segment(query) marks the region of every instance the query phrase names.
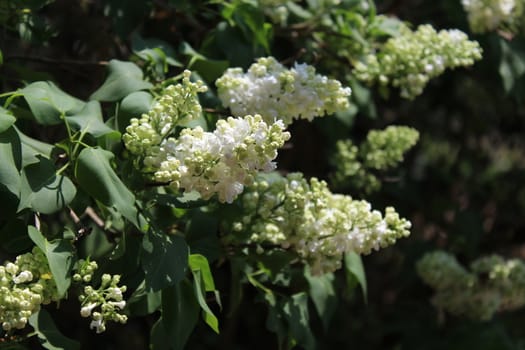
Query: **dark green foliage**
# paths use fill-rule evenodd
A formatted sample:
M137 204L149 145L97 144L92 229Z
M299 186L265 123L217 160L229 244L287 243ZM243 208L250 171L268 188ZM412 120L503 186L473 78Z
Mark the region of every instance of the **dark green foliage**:
M0 332L0 349L27 349L40 345L47 349L78 349L86 341L93 348L160 349L482 349L524 349L523 310L499 314L490 321L478 323L443 313L431 307L431 293L417 277L414 265L425 252L438 248L452 252L463 265L491 252L523 259L525 215L525 39L521 34L509 37L496 32L473 36L483 47L483 60L470 68L448 72L431 81L423 93L411 102L399 98L396 89L378 91L357 81L351 72L356 62L398 34L404 20L414 25L430 22L437 29L460 28L468 33L468 23L458 0L436 2L343 0L336 6L327 1L287 1L288 21L278 22L257 0L213 1L32 0L0 2L0 263L37 246L44 252L64 304L44 306L29 319L32 331ZM131 120L149 111L155 98L187 68L208 85L210 91L199 96L205 112L195 123L212 130L216 120L229 115L217 99L214 82L229 67L247 68L257 57L272 55L288 67L297 61L314 65L318 71L352 88L351 109L312 123L300 121L290 126L291 144L279 154L279 171L302 171L305 175L330 180L336 142L345 138L361 145L369 130L404 124L420 131L420 141L399 166L375 174L382 190L367 197L379 210L390 204L412 222L411 236L395 246L363 258L346 252L341 270L316 277L284 248L236 244L222 239L231 228L225 223L242 209L174 191L135 170L132 158L120 140ZM120 274L129 291L125 293L128 323L108 326L107 335L96 335L79 315L78 291L71 287L71 275L78 258L98 260L102 271ZM341 187L357 199L366 191Z

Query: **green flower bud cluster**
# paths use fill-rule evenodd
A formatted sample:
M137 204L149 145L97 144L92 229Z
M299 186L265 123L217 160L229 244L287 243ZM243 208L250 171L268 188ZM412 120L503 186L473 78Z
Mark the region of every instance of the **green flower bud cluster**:
M359 147L355 146L350 139L341 140L336 143L336 152L332 159L332 163L335 167L335 171L331 174L331 182L337 188L345 188L351 186L369 193L376 191L380 188L381 184L378 178L368 170L386 170L394 167L403 160L405 153L416 144L419 138L419 134L417 130L409 127L399 126L390 126L383 130L373 130L368 133L367 138Z
M496 312L507 310L513 310L525 305L525 264L519 259L506 260L499 256L494 255L477 259L470 264L470 272L458 263L454 256L442 251L427 253L417 264L417 270L419 275L425 283L432 287L435 291L432 301L435 306L454 315L462 315L475 320L490 320Z
M124 324L127 322L127 316L121 313L126 306L126 302L123 298L123 294L126 290L126 286L118 286L120 279L119 275L102 274L100 286L96 289L88 283L92 281L94 271L98 268L96 262L81 260L79 266L77 273L73 275L73 281L80 283L85 284L82 293L78 296L81 303L81 308L80 313L82 317L91 317L90 329L96 329L96 333L103 333L106 329L106 322L112 321Z
M25 327L30 316L34 313L40 310L41 304L48 304L51 302L59 300L58 292L50 271L46 256L38 247L34 247L32 252L17 256L14 262L7 262L0 266L0 322L4 331L10 331L16 329L21 329Z
M258 58L256 63L252 64L245 74L241 68L230 68L215 82L218 89L218 95L224 106L230 108L233 115L238 117L248 114L261 114L267 123L271 123L278 119L288 125L292 123L294 119L306 119L311 121L314 117L328 115L350 108L348 97L352 93L349 87L343 88L339 81L316 74L315 68L306 64L295 64L294 68L288 70L273 57Z
M232 234L224 238L235 242L256 244L263 248L265 244L277 245L294 252L304 261L311 266L313 273L318 274L334 271L341 267L343 253L351 251L361 254L368 254L372 251L389 246L399 238L409 236L410 222L402 218L390 207L386 208L384 216L378 210L372 210L370 204L365 201L355 200L348 196L331 193L324 181L313 178L308 182L300 173L294 173L284 177L266 180L261 177L240 197L239 201L242 211L232 225Z
M290 138L290 134L284 131L285 127L281 120L269 125L265 123L260 115L252 116L248 115L243 118L231 118L217 121L215 132L204 132L202 128L184 129L177 139L169 138L161 145L157 154L145 159L145 163L151 168L157 169L155 173L155 179L160 182L169 182L172 188L177 189L181 188L187 191L197 190L203 198L208 199L217 193L218 201L231 203L243 190L245 186L252 183L254 176L260 171L270 171L276 168L273 161L277 156L277 151Z
M126 132L123 136L123 141L127 149L136 156L145 156L150 155L161 142L164 139L173 132L177 124L197 118L201 114L202 108L198 99L198 93L207 91L207 88L201 80L194 83L190 81L191 72L186 69L183 73L182 83L168 86L164 91L162 95L147 114L143 114L140 119L134 118L130 119L130 125L126 128Z
M401 97L412 99L421 94L430 79L440 75L448 68L452 69L458 67L471 65L482 57L482 49L476 41L470 41L466 34L456 29L436 31L431 25L420 25L415 32L407 28L402 28L400 36L389 39L382 47L378 54L368 54L363 61L357 62L354 69L355 76L360 80L370 83L378 83L383 87L390 85L400 89Z
M523 17L525 14L525 1L521 0L462 0L461 2L467 14L470 27L473 32L478 33L483 33L493 31L499 29L513 33L518 32L525 24Z

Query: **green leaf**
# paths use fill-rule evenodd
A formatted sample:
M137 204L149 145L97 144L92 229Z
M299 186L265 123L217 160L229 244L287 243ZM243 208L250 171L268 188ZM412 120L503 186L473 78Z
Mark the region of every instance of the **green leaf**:
M12 193L18 196L20 189L20 174L19 169L21 166L21 159L22 153L20 140L16 132L13 128L10 128L0 134L0 157L2 164L0 167L0 187L4 186Z
M150 350L172 350L172 347L170 343L170 339L167 331L164 326L162 317L162 315L152 327L150 334Z
M217 317L213 313L209 307L206 302L206 292L202 289L203 279L202 275L201 270L191 270L194 278L193 283L197 300L203 312L203 317L205 321L213 331L214 330L218 335L219 331L219 325Z
M14 219L11 216L11 220L6 223L5 225L0 228L0 240L2 249L9 253L18 254L31 249L34 245L27 233L27 224L24 220L18 219ZM3 202L5 199L3 197Z
M0 159L2 163L0 167L0 196L2 199L0 202L0 219L5 218L12 218L17 211L19 203L21 178L20 177L20 172L22 153L20 140L14 128L10 128L0 134Z
M303 292L292 295L284 304L283 311L290 328L290 332L296 342L301 345L307 350L315 348L315 338L314 338L309 325L308 300L308 295Z
M377 16L374 20L370 29L370 34L377 37L384 36L396 37L400 35L400 29L404 26L402 21L398 19L390 17L384 16Z
M50 159L53 148L52 145L39 141L28 136L23 133L15 127L14 127L17 133L21 143L22 159L22 168L30 164L36 163L40 161L40 156Z
M140 118L141 115L148 112L151 108L153 103L153 99L152 95L146 92L142 91L138 91L130 94L123 99L120 103L116 119L117 123L117 127L120 132L123 133L125 132L127 126L130 125L130 118Z
M19 211L26 208L30 208L37 212L45 214L51 214L60 210L70 203L76 195L76 189L72 182L68 177L61 175L57 175L54 164L49 160L38 155L39 161L26 166L22 171L20 201L18 209Z
M367 301L367 286L366 277L364 269L360 255L359 255L354 252L347 252L344 257L345 267L348 282L355 278L361 287L363 295L366 303Z
M57 291L60 297L64 297L71 283L71 271L73 264L73 250L74 248L70 241L59 239L49 242L34 226L28 226L28 234L31 239L46 255L52 275L57 287Z
M199 73L200 76L207 82L211 83L218 79L225 71L230 65L228 61L224 60L203 59L199 60L196 60L194 64L192 65L191 69Z
M188 68L190 68L198 73L205 81L209 82L213 82L223 74L225 70L229 67L229 62L222 60L216 60L210 59L201 54L194 49L191 45L186 42L182 42L179 49L183 55L190 56L190 60L188 64Z
M370 89L361 84L358 80L352 78L349 82L352 90L352 99L355 103L359 109L361 111L370 118L374 119L377 118L377 112L376 107L374 103Z
M161 293L160 291L154 292L146 292L146 286L145 281L143 281L127 301L127 306L130 310L130 314L134 316L145 316L151 314L160 308L162 302Z
M44 348L51 350L73 350L80 349L80 343L64 336L57 328L52 318L45 309L40 309L39 312L33 314L29 319L29 323L35 330L40 342Z
M185 279L173 286L162 290L162 325L166 332L168 340L174 350L182 350L197 323L199 315L199 305L195 297L191 282Z
M194 210L192 217L186 231L186 239L190 247L192 252L201 254L211 261L218 259L221 253L221 246L220 241L217 235L218 227L219 224L217 218L205 212L198 210Z
M264 14L256 7L247 3L241 3L235 10L233 17L249 40L260 45L266 50L266 54L270 52L270 40L272 36L272 25L264 22Z
M258 47L254 48L252 42L246 39L241 30L237 27L231 27L226 22L222 22L217 25L215 36L218 48L219 48L230 63L232 67L238 66L241 67L246 67L253 63L255 57L263 56L264 52L262 48Z
M143 237L142 266L144 271L146 280L146 290L151 291L158 291L178 283L184 278L187 270L189 250L185 241L182 237L151 231Z
M110 1L105 1L101 4L104 10L104 15L112 21L112 30L123 40L127 40L129 34L143 24L145 19L152 10L153 2L147 1L112 0Z
M339 120L345 127L350 128L354 125L355 118L358 112L358 109L356 105L352 103L350 103L350 105L348 109L344 111L339 111L334 114L335 118Z
M218 305L222 308L222 305L219 292L215 287L213 276L207 259L205 256L198 254L191 254L189 258L189 266L192 271L200 271L200 275L203 283L205 292L213 292L215 296L215 299Z
M268 314L265 325L268 330L276 334L278 339L278 343L283 344L286 338L289 333L288 328L285 321L283 313L282 302L277 302L274 297L269 294L265 294L265 298L269 305L268 310Z
M330 323L336 310L338 301L333 284L335 279L333 273L328 273L317 276L312 276L308 268L305 268L305 273L304 275L309 285L309 295L313 302L317 312L321 319L325 330L328 331Z
M133 33L131 40L132 49L134 53L140 56L142 52L143 53L147 53L151 50L160 49L166 57L174 57L176 53L172 46L167 42L157 38L144 38L140 37L137 33ZM178 62L173 59L174 62L166 62L171 65L175 65L179 67L184 66L179 62Z
M140 224L137 210L135 206L135 197L131 191L127 188L117 175L109 162L114 158L114 154L108 151L98 148L85 148L80 153L77 160L75 171L75 175L80 187L84 189L88 194L108 207L113 207L139 229L143 229Z
M99 101L90 101L85 105L83 109L72 115L68 115L65 120L72 125L74 129L79 130L83 133L87 133L97 137L110 133L114 133L118 134L117 131L112 129L103 122L102 112Z
M522 45L509 43L507 40L501 38L499 39L501 54L501 59L499 67L499 73L502 80L505 92L509 92L513 89L517 82L525 73L525 47Z
M215 287L213 278L210 267L208 261L205 256L198 254L191 254L189 257L189 266L192 271L200 271L202 280L204 284L205 290L207 292L211 291L215 291Z
M61 90L53 83L40 81L31 84L19 91L24 97L29 106L32 113L37 122L44 125L53 125L62 123L62 117L66 115L66 113L70 112L74 113L81 110L84 106L84 102L67 94Z
M314 15L301 6L291 1L287 2L287 7L290 12L291 13L296 16L303 19L308 19L310 18Z
M13 115L11 115L9 111L1 107L0 108L0 133L4 132L5 131L15 123L16 119Z
M117 60L110 60L108 67L109 74L102 86L98 89L90 96L90 100L107 101L111 102L119 100L133 92L152 88L153 85L143 80L143 73L139 67L133 63Z

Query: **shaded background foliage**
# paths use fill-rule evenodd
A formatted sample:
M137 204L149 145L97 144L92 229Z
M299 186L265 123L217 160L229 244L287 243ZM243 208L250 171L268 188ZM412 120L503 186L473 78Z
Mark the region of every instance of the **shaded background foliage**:
M497 33L471 37L481 42L485 57L471 68L451 71L431 81L422 95L412 101L402 100L394 92L385 98L375 90L354 84L355 114L309 123L299 121L292 126L293 144L279 155L280 168L326 179L331 170L330 159L337 139L347 137L362 141L369 129L394 124L410 125L421 133L420 141L401 167L386 176L381 191L366 198L380 207L390 204L413 223L412 236L392 247L364 258L368 287L366 304L359 290L349 288L339 279L335 289L343 297L326 312L333 312L333 319L325 330L321 320L310 314L319 348L348 347L375 349L395 348L400 349L525 349L524 311L499 314L490 322L474 322L441 314L428 302L432 292L417 278L414 266L423 253L437 247L451 251L464 263L484 254L499 253L505 256L525 258L525 147L524 143L525 115L524 101L525 41L520 35L508 40ZM2 0L0 4L1 21L0 46L3 56L0 77L1 91L10 91L32 81L50 80L72 95L85 100L102 84L109 59L134 60L146 71L152 82L174 75L183 66L189 66L211 84L227 66L248 67L256 57L271 54L282 62L305 61L316 65L320 72L345 77L349 71L340 63L334 63L321 48L305 43L302 28L284 30L278 26L266 28L264 19L246 10L232 15L230 24L220 16L218 6L208 1L163 1L83 0L31 1L24 5L32 11L18 14L5 8L20 8L19 2ZM267 310L256 292L247 288L241 305L232 315L216 310L221 322L221 334L216 335L201 322L189 338L188 348L266 349L276 347L276 335L266 330ZM145 349L149 341L149 330L155 321L155 316L130 318L127 325L112 326L105 334L95 336L87 330L87 322L79 318L75 306L65 301L54 319L64 334L82 341L83 347ZM466 17L459 1L377 0L378 13L393 15L414 24L432 23L436 28L457 28L469 32ZM25 133L51 144L62 138L62 129L50 127L44 129L22 123ZM214 264L214 277L225 301L230 296L230 266ZM84 245L99 246L99 255L104 255L104 236L87 237ZM161 44L164 52L141 51ZM118 273L120 265L106 264L111 272ZM3 258L10 250L4 246ZM4 227L0 235L10 231Z

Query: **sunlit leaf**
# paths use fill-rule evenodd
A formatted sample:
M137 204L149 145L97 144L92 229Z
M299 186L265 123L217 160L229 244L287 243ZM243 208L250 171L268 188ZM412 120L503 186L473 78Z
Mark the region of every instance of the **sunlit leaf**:
M16 132L12 127L0 134L0 158L2 162L2 166L0 168L0 186L3 186L12 193L18 196L20 189L20 174L19 169L21 166L21 149L20 140Z
M144 91L138 91L130 94L123 99L120 104L116 119L117 123L117 127L120 132L124 133L127 127L130 123L130 118L140 118L143 113L147 113L152 107L153 99L152 95Z
M131 62L127 62L113 59L109 63L108 68L109 74L102 86L97 89L90 97L90 100L107 101L115 101L119 100L133 92L153 88L152 84L143 80L143 72L138 66Z
M15 123L16 119L14 116L9 113L9 111L1 107L0 108L0 133L4 132L5 131Z
M211 310L207 304L206 299L206 295L205 290L202 289L203 281L201 270L192 270L192 272L194 279L193 283L197 300L202 310L203 314L204 321L207 323L209 327L217 333L219 333L219 323L217 318Z
M34 226L28 226L28 234L31 239L46 255L52 275L57 287L57 292L61 297L65 296L68 289L71 283L71 271L73 263L73 247L70 241L59 239L48 241Z
M54 83L50 82L39 81L31 84L20 90L20 92L24 97L29 106L34 117L38 123L45 125L52 125L62 123L62 117L66 115L66 113L70 112L74 113L79 111L83 108L85 103L77 98L73 97L59 89Z
M313 302L317 312L323 323L325 330L329 330L329 326L337 307L337 296L333 286L334 280L334 275L331 273L327 273L317 276L311 276L309 269L305 269L305 273L304 275L308 282L309 286L309 295Z
M83 133L87 133L97 137L110 133L118 133L117 131L112 129L103 122L102 112L99 101L89 101L84 107L84 108L77 113L75 113L66 117L66 121L72 125L74 130L79 130Z
M344 257L345 269L347 274L347 278L350 280L353 278L355 278L361 287L363 293L363 297L367 302L367 284L366 277L364 269L360 255L353 252L347 252Z

